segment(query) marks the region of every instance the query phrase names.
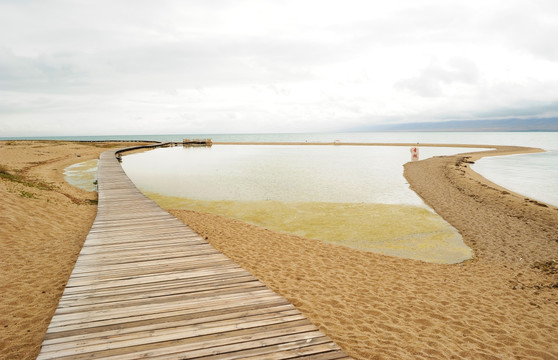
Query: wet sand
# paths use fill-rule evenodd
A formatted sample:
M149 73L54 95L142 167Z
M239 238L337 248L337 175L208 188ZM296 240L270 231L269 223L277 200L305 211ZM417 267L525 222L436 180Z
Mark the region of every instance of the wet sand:
M271 231L228 218L183 210L169 211L197 231L216 247L289 300L352 356L361 359L531 358L558 359L558 269L554 260L558 259L558 209L529 200L493 185L469 169L467 161L475 161L479 154L470 157L452 156L411 163L405 165L405 175L414 190L443 217L460 231L465 241L475 252L474 259L458 265L440 265L370 253ZM95 194L72 187L63 180L62 171L68 165L96 157L104 150L103 145L49 142L0 142L0 162L2 174L0 178L0 249L0 355L8 359L33 359L37 354L47 327L95 214ZM500 148L500 152L518 150L511 148Z

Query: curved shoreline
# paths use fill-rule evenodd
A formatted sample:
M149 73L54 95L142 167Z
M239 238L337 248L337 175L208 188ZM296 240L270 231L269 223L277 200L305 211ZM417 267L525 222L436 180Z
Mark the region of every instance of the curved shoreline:
M455 265L440 265L364 252L272 231L216 215L184 210L168 210L204 237L214 246L290 301L348 353L356 359L386 358L460 358L557 358L558 352L556 346L558 315L555 308L558 303L558 276L552 271L553 261L558 255L558 209L534 201L496 186L470 169L468 163L481 157L543 151L533 148L503 146L490 146L494 150L431 158L405 164L405 175L414 190L439 214L460 231L465 241L475 252L475 259Z
M489 251L490 247L477 247L481 234L475 229L474 220L487 224L485 229L504 246L509 239L530 239L530 245L537 241L539 247L553 249L551 252L542 251L537 257L550 257L558 255L558 208L552 205L537 201L509 190L488 180L470 168L469 164L485 156L493 156L540 152L541 149L517 147L500 147L493 151L468 153L428 159L418 162L404 164L404 175L409 182L411 188L430 206L441 216L460 231L465 242L475 250L475 260L483 260L496 256ZM535 257L527 251L517 256L508 253L506 259L510 261L521 261ZM524 242L517 242L518 249L525 248Z
M245 145L256 146L260 145L265 146L338 146L371 146L402 147L406 146L415 147L437 147L485 149L468 153L462 153L450 156L466 156L465 163L476 161L481 158L486 157L512 155L545 152L545 150L540 148L522 146L502 145L476 144L429 143L405 143L351 142L213 142L212 145ZM181 145L183 143L177 142L161 142L159 143L132 147L120 149L116 152L117 157L127 153L139 152L155 148ZM516 196L525 197L522 195L511 191L497 184L492 182L473 170L466 166L465 169L470 176L492 187L515 194Z
M504 195L486 181L477 180L466 164L480 154L471 153L410 163L405 167L414 189L443 216L447 216L477 253L475 260L456 265L439 265L369 253L275 232L210 214L171 210L169 211L210 241L213 245L289 300L356 359L423 358L558 358L555 340L558 336L558 276L547 264L558 257L558 214L555 208L541 205L509 192ZM69 143L20 142L13 145L0 141L0 151L13 151L1 158L10 171L20 169L36 184L41 179L60 187L49 190L1 179L2 209L7 225L0 227L3 248L1 260L4 281L9 280L9 292L4 292L0 300L2 311L0 352L12 357L32 359L36 353L77 254L94 216L94 208L88 200L95 196L64 183L62 172L64 164L86 160L105 149L94 149ZM509 147L500 147L500 152L488 151L489 155L503 155L505 150L516 151Z
M485 157L501 156L525 154L545 152L545 150L539 148L519 146L487 145L482 148L492 148L488 151L484 150L467 153L463 153L445 156L443 157L450 159L448 162L455 161L455 166L468 177L497 190L504 192L504 191L517 197L526 198L527 196L512 191L487 179L479 173L473 170L469 165ZM412 187L413 178L409 178L404 174ZM455 147L466 147L464 144ZM549 204L545 204L548 206L555 207ZM407 164L403 165L406 169ZM428 158L422 161L430 160Z
M545 152L544 149L532 147L507 145L471 144L432 143L377 143L355 142L213 142L213 145L274 145L297 146L303 145L314 146L380 146L401 147L406 146L415 147L440 147L482 149L492 149L490 150L482 150L469 153L463 153L452 155L455 159L464 158L460 163L464 164L463 168L468 176L493 188L513 194L519 197L526 198L526 196L520 194L512 191L485 178L485 177L471 169L467 164L478 160L484 157L500 156L524 154ZM414 181L411 179L407 179L409 182ZM536 203L541 203L534 200L532 201ZM553 205L546 204L548 207Z

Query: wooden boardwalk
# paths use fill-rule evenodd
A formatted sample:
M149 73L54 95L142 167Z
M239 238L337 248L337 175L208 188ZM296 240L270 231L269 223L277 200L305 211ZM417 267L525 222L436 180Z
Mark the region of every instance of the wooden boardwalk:
M38 359L80 359L85 358L136 359L140 358L167 359L287 359L295 358L334 359L349 358L343 351L312 324L286 300L268 289L254 277L216 250L197 234L140 193L125 174L115 157L115 151L107 151L101 155L98 173L99 200L98 213L47 332Z

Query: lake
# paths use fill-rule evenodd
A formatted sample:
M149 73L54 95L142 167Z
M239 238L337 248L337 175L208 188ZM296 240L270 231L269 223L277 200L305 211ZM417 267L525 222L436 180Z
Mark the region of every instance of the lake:
M235 218L268 228L364 250L434 262L449 263L460 262L473 256L471 249L465 245L457 231L429 209L415 193L411 191L402 175L402 165L410 159L409 147L283 146L235 146L218 145L211 148L164 148L124 157L123 167L137 186L164 207L189 209L211 212ZM149 139L163 141L179 141L183 138L211 138L215 141L236 141L331 142L338 140L345 142L389 142L518 145L539 147L549 151L544 153L483 158L473 165L473 169L489 179L511 190L547 203L558 205L558 133L412 133L267 134L185 135L154 135ZM426 148L419 145L420 158L472 151L474 149L444 148Z

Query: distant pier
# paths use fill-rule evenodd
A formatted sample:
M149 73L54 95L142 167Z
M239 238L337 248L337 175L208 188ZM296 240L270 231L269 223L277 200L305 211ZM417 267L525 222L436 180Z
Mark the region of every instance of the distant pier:
M185 146L204 146L211 147L212 145L213 144L211 139L183 139L183 140L182 144Z

